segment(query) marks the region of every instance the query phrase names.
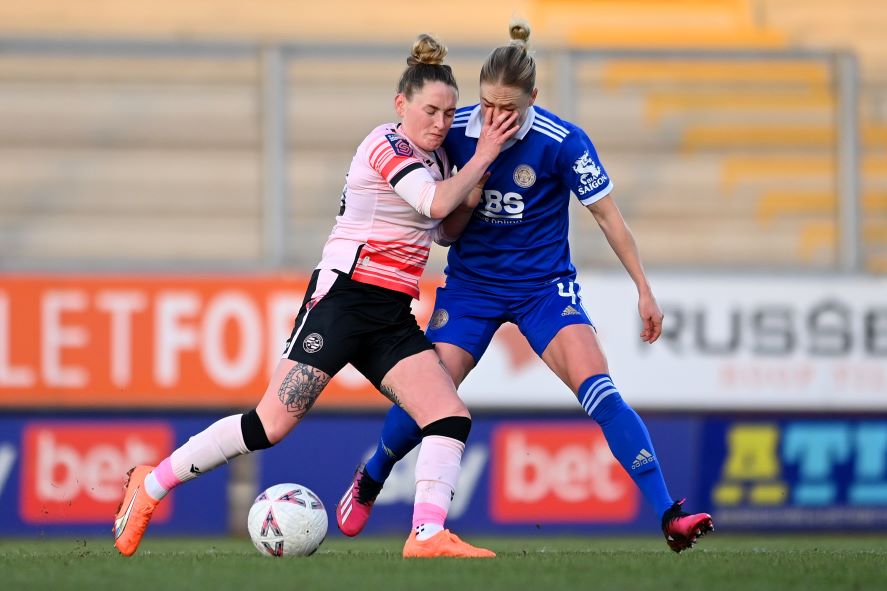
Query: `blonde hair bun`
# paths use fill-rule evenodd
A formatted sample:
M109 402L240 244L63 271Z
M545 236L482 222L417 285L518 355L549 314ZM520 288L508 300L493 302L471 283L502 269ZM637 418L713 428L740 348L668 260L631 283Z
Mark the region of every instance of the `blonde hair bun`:
M408 67L419 64L442 65L448 52L447 47L443 45L430 35L426 34L422 34L417 39L413 45L410 56L407 60Z
M509 33L512 40L511 44L516 45L527 46L531 31L530 26L525 20L513 20L509 26Z

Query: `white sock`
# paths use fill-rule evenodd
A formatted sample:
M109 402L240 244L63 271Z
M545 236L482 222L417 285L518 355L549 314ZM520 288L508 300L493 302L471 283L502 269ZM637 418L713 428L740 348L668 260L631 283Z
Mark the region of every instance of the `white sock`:
M451 503L460 471L461 459L465 444L454 438L434 435L423 437L415 469L416 489L412 524L417 533L417 539L422 540L432 536L444 528L445 519ZM424 533L420 536L420 527Z
M181 483L188 481L225 463L232 458L249 453L243 438L241 426L241 414L226 417L214 423L203 431L193 436L189 440L170 455L170 473L160 473L158 482L161 487L168 490Z
M423 541L429 539L444 529L442 525L427 523L419 525L415 528L417 533L416 540Z
M169 490L161 485L153 471L145 478L144 485L144 490L150 497L158 501L163 499L168 494Z

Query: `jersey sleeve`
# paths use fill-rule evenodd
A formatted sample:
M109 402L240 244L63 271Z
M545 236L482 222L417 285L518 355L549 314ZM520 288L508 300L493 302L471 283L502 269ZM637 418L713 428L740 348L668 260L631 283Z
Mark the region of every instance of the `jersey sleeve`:
M412 148L406 139L396 134L388 133L369 146L367 154L370 166L388 182L397 194L407 202L418 212L426 217L430 217L431 204L433 200L436 187L434 179L420 160L416 157Z
M602 165L593 144L586 134L580 129L574 128L561 144L557 164L561 177L583 205L590 205L608 195L613 190L613 184L608 174Z
M460 236L451 236L445 233L443 229L443 223L436 226L432 231L431 236L432 241L437 244L444 247L448 247L454 243Z

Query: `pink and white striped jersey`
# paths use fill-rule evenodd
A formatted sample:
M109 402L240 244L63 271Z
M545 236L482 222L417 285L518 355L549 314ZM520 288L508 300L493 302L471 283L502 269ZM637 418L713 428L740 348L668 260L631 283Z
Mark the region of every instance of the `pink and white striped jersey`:
M385 124L374 129L358 147L347 175L339 215L324 248L320 263L316 297L323 297L335 279L335 274L322 272L336 270L349 274L353 280L409 294L415 298L419 297L418 281L425 267L433 241L448 239L440 235L440 221L429 217L436 182L449 178L451 167L443 148L429 154L414 145L401 133L399 124Z

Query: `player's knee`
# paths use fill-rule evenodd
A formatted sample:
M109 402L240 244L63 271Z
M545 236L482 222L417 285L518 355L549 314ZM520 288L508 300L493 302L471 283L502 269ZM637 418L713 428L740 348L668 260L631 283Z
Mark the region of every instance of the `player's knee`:
M449 416L444 418L437 420L425 426L422 430L422 437L434 435L448 437L466 443L471 427L471 421L470 417L464 416Z
M281 440L286 433L281 434L267 431L255 409L241 415L241 428L245 446L251 451L255 451L269 448Z
M420 425L424 421L430 423L446 417L463 417L470 420L471 416L469 411L465 404L454 391L451 396L444 400L440 398L436 399L432 408L427 409L427 412L422 413L421 419L418 421Z
M456 399L447 409L445 416L463 417L470 420L471 416L468 409L460 398L456 397Z

